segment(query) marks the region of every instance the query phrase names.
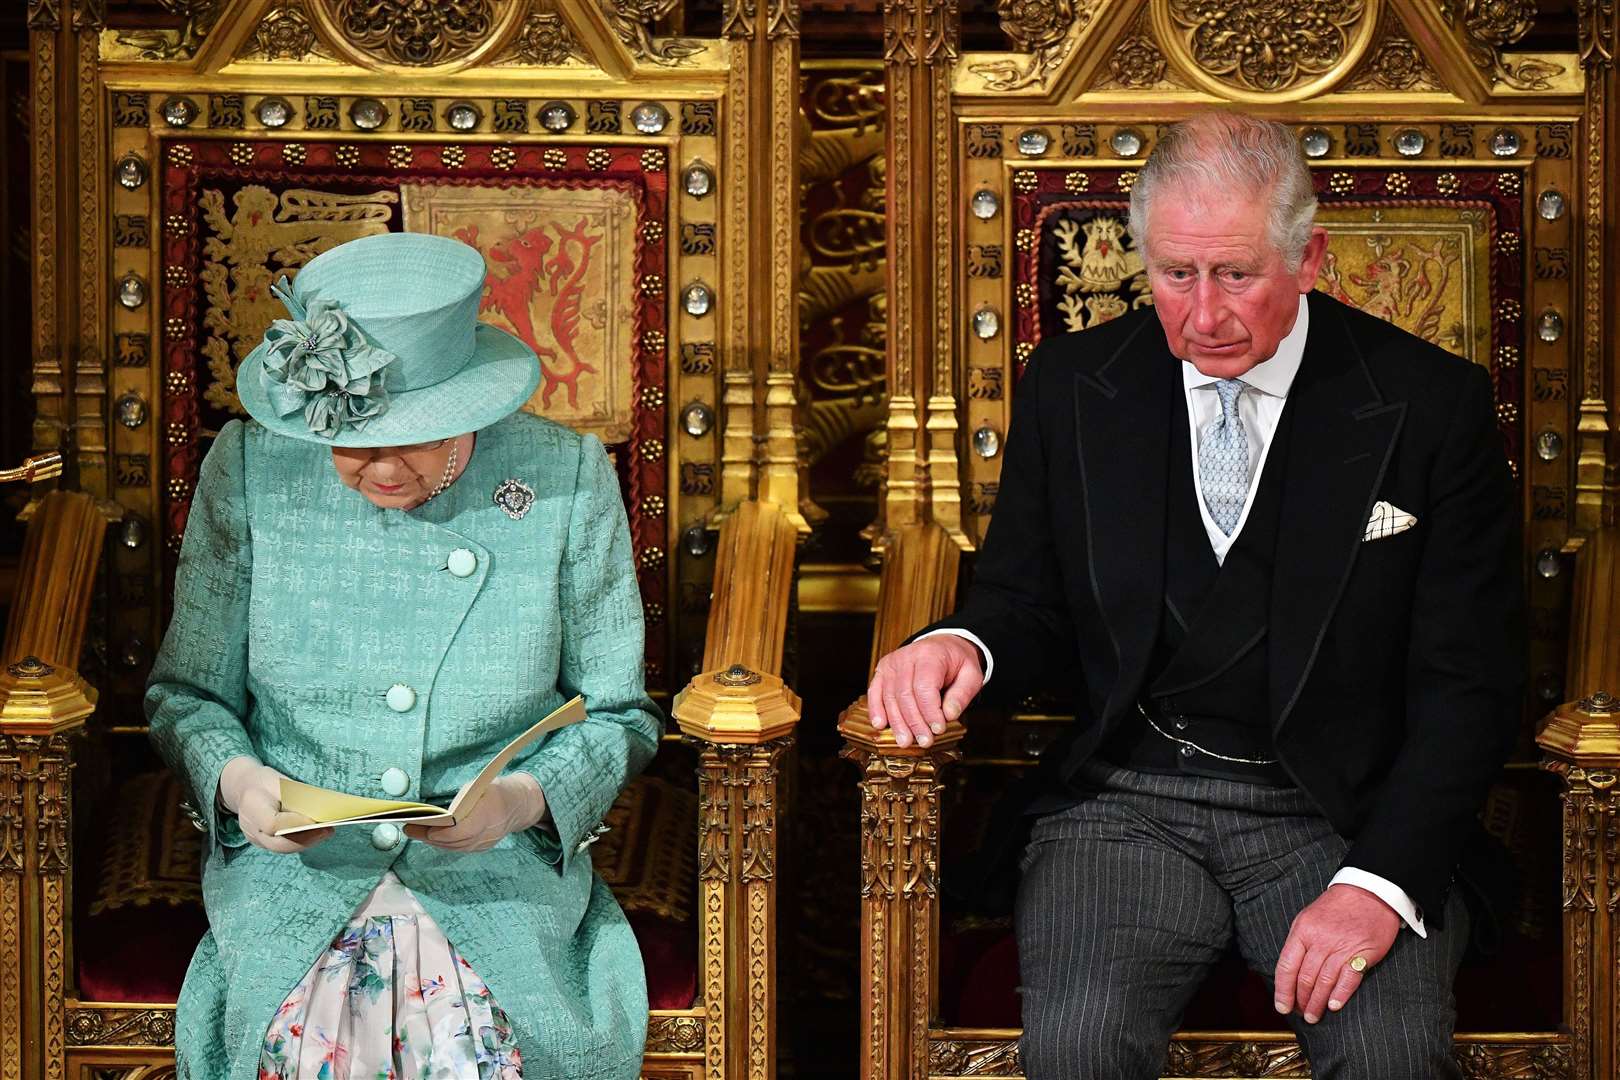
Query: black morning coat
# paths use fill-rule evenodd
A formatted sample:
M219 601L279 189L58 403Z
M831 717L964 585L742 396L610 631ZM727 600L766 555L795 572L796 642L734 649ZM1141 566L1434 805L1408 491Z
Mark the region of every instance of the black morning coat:
M1524 644L1519 515L1487 371L1376 318L1313 291L1304 356L1286 403L1293 429L1285 460L1266 463L1284 469L1267 636L1270 721L1278 755L1290 775L1352 846L1344 862L1394 882L1438 925L1464 850L1480 850L1477 812L1515 742L1522 711ZM962 608L929 629L961 627L982 638L994 658L993 697L1006 700L1055 686L1074 687L1076 720L1042 756L1045 790L1063 786L1117 726L1132 721L1163 611L1169 424L1186 423L1182 374L1153 310L1142 309L1095 328L1047 339L1035 350L1017 388L995 510ZM1417 517L1415 527L1396 535L1364 543L1365 525L1380 499Z

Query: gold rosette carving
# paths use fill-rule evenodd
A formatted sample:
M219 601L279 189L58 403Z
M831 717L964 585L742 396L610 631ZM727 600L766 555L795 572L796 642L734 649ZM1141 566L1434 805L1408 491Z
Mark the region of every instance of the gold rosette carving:
M1221 96L1241 100L1290 100L1321 92L1354 66L1367 47L1378 23L1380 0L1328 0L1304 5L1290 0L1264 0L1238 5L1215 0L1157 0L1153 7L1155 28L1168 53L1195 83Z

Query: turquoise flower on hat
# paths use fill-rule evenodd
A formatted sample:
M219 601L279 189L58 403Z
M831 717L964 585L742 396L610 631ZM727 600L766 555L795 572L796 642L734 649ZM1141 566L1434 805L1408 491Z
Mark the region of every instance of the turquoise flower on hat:
M271 290L286 306L292 318L275 320L265 334L264 389L278 416L286 417L301 412L310 431L323 438L332 439L346 429L363 430L367 422L386 413L389 399L386 370L398 357L369 343L337 301L318 297L303 302L294 296L284 276Z

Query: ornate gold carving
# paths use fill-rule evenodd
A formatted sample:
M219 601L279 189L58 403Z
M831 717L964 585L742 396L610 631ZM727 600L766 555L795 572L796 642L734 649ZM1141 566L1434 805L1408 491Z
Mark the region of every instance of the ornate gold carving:
M1308 87L1339 68L1352 54L1358 43L1370 35L1369 6L1377 0L1329 0L1305 5L1288 0L1260 0L1236 5L1215 0L1167 0L1163 8L1169 19L1166 38L1184 58L1220 86L1248 94L1271 94Z
M561 66L572 60L584 60L588 59L566 21L557 12L532 12L525 21L519 33L512 51L526 63L539 66Z
M56 113L59 95L56 37L47 32L30 34L32 88L30 125L33 186L32 245L33 307L41 316L33 320L33 392L35 397L34 448L52 451L62 446L67 426L65 394L58 324L58 204L56 192L59 151ZM54 0L44 0L30 9L30 27L51 31L59 27L59 15Z
M1190 1039L1179 1036L1169 1046L1164 1074L1181 1078L1243 1077L1249 1080L1305 1080L1311 1073L1299 1045L1290 1037L1251 1039ZM1457 1041L1452 1052L1464 1075L1479 1080L1544 1080L1571 1075L1571 1046L1566 1036L1555 1035L1529 1040L1517 1035L1506 1041ZM927 1075L939 1080L974 1077L1022 1077L1016 1035L1000 1038L956 1038L945 1032L929 1041Z
M936 1039L929 1042L928 1053L929 1076L970 1077L1022 1077L1017 1040L959 1039Z
M1579 53L1583 66L1594 65L1608 66L1612 64L1615 35L1616 7L1615 0L1577 0Z
M135 50L140 59L153 60L189 59L194 56L221 13L225 0L161 0L161 6L184 19L181 29L133 30L120 33L116 39L118 43Z
M61 28L61 0L28 0L27 17L27 26L30 31L53 33Z
M1398 17L1391 13L1386 18L1386 26L1380 28L1374 48L1347 81L1343 89L1350 92L1379 91L1428 91L1445 89L1438 75L1408 33Z
M705 1046L706 1034L705 1019L701 1016L677 1015L664 1015L655 1013L650 1017L646 1045L646 1054L688 1054L701 1052Z
M301 0L292 0L269 10L261 20L239 54L239 58L252 59L301 61L314 56L331 59L331 53L325 48L302 5Z
M681 38L654 39L648 25L666 16L674 9L679 0L597 0L611 27L636 60L667 66L679 65L704 48L697 41ZM753 5L749 3L750 18Z
M1000 91L1020 89L1029 86L1044 86L1071 49L1079 31L1089 24L1096 8L1096 0L998 0L997 11L1003 30L1012 41L1016 51L1031 54L1025 62L1000 61L971 65L969 70L983 78L988 89Z
M1136 19L1127 33L1116 41L1110 53L1106 70L1092 87L1097 90L1126 90L1159 89L1186 85L1167 62L1153 35L1145 9Z
M383 63L415 67L436 66L460 60L488 39L495 27L495 13L491 0L434 0L430 4L419 0L335 0L333 19L348 45Z
M1531 58L1509 60L1502 55L1502 49L1520 40L1530 29L1537 13L1537 0L1441 0L1441 14L1448 24L1461 27L1465 35L1464 44L1473 63L1493 84L1502 83L1514 89L1528 91L1551 89L1551 80L1566 71L1562 66Z

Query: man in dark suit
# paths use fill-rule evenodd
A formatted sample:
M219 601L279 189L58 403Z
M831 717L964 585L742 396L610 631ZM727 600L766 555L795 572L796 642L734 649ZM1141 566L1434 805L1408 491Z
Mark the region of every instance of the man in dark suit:
M1155 308L1039 344L1017 388L996 510L962 609L879 662L868 696L873 725L925 746L991 681L1012 696L1059 682L1076 686L1076 721L1043 757L1016 908L1025 1029L1021 1060L1031 1080L1156 1078L1170 1037L1199 982L1234 939L1249 966L1273 980L1275 1005L1298 1031L1316 1076L1394 1080L1461 1076L1452 1061L1453 986L1469 922L1453 881L1487 789L1513 745L1522 689L1522 607L1514 497L1486 370L1311 290L1327 248L1307 167L1287 127L1215 111L1178 124L1161 140L1132 189L1131 226L1145 257Z

